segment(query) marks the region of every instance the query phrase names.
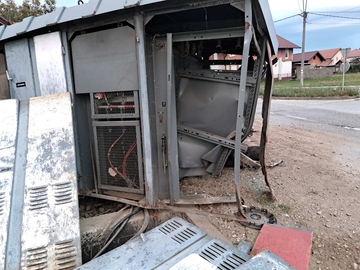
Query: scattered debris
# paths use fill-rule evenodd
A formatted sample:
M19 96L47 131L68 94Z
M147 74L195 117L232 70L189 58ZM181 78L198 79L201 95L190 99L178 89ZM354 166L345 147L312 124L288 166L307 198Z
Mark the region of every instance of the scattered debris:
M271 165L267 165L268 168L272 168L277 166L281 164L282 162L283 164L283 160L279 160L281 161L275 163Z

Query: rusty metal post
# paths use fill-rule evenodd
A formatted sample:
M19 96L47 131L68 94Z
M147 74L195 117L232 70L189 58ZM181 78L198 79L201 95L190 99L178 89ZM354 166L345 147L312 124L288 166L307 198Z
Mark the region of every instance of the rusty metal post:
M235 176L236 196L239 212L244 216L243 210L241 202L240 181L240 172L241 154L241 150L242 132L244 120L243 114L244 108L244 103L246 84L247 77L248 61L250 46L253 34L252 19L252 4L251 0L245 0L245 32L243 49L241 70L240 79L239 95L237 115L236 128L235 153L234 152L235 157L234 172Z
M263 124L262 126L260 144L260 163L262 167L262 171L265 179L266 184L268 187L274 199L275 199L274 193L268 180L265 158L265 151L267 140L268 124L269 120L271 100L273 85L273 72L271 54L271 48L269 43L267 40L267 48L266 52L268 65L267 70L264 93L262 111Z

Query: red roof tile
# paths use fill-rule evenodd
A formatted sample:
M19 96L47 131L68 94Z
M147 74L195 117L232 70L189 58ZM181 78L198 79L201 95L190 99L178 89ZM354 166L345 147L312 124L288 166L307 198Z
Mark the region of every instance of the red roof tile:
M360 56L360 49L356 49L352 50L348 55L348 58L359 58Z
M277 36L277 37L279 45L279 49L286 48L300 48L299 46L289 41L278 35Z
M304 55L304 61L308 61L310 60L317 54L318 54L320 55L318 55L322 61L323 60L324 60L322 56L322 55L319 54L319 52L317 51L313 51L309 52L305 52ZM300 62L301 62L301 53L298 53L293 55L293 63Z
M322 56L326 59L330 59L334 57L336 53L341 49L339 48L335 48L333 49L323 50L319 51Z

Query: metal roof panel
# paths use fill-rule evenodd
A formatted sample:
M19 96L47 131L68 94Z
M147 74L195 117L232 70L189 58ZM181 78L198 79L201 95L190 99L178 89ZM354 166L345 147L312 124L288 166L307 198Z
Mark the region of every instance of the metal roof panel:
M110 0L103 0L100 5L98 10L96 14L101 14L118 10L124 9L124 6L127 1L125 0L120 0L116 1Z
M81 14L82 18L90 17L96 15L98 9L102 1L103 0L91 0L86 4L82 5L83 8Z
M23 20L23 21L6 27L5 31L1 38L1 40L3 40L9 38L25 33L30 25L34 17L28 17L24 19Z
M35 17L31 23L31 24L27 30L27 32L29 32L38 29L48 26L52 25L57 24L61 16L65 9L65 7L62 7L58 8L52 12L44 15L42 16Z
M79 19L83 18L81 17L82 11L87 4L83 4L85 5L78 5L70 7L65 9L59 21L58 22L59 24L62 23L78 19Z

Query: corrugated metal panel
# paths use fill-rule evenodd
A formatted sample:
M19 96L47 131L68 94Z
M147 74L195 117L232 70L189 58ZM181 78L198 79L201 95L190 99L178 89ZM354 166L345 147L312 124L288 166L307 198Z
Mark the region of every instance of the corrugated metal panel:
M17 132L18 118L18 104L17 100L0 100L0 177L0 269L4 269L5 258L8 230L10 210L13 179L13 175L15 158L15 148Z
M21 269L73 269L81 264L81 256L79 222L76 169L75 160L73 126L70 93L63 93L55 95L38 97L30 99L28 141L28 147L23 216L22 237L22 248Z

